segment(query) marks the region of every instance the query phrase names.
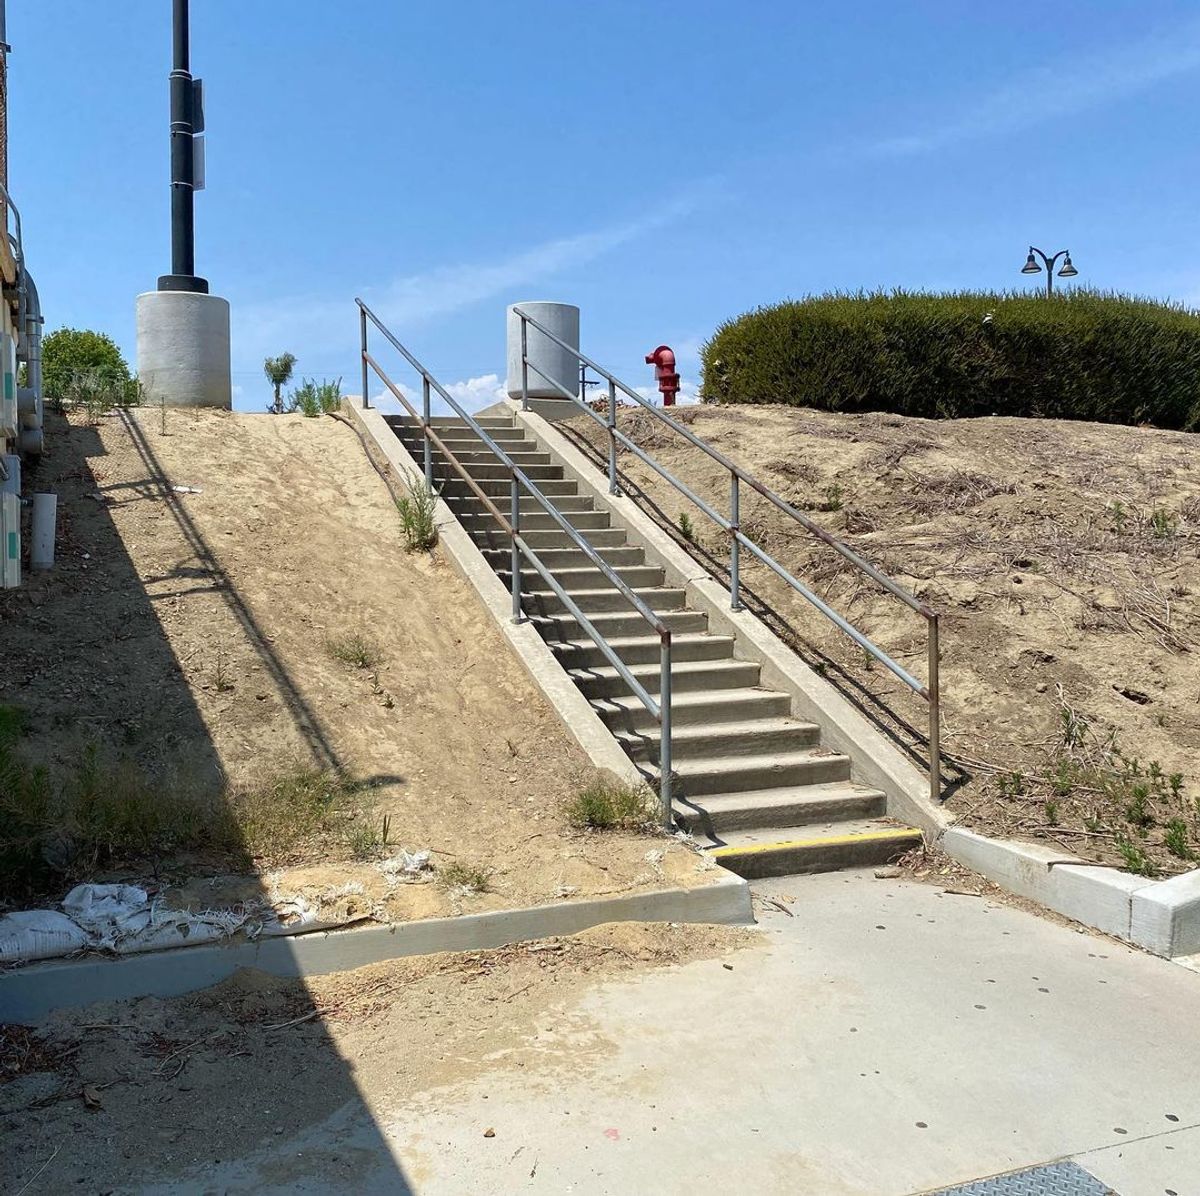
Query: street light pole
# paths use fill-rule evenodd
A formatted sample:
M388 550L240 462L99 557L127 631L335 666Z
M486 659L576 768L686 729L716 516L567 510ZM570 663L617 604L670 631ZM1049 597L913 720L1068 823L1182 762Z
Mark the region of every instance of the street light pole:
M1042 271L1043 266L1038 264L1035 255L1042 260L1046 273L1046 298L1053 298L1053 288L1054 266L1060 257L1066 259L1059 271L1059 277L1066 278L1076 277L1078 270L1073 266L1068 249L1059 251L1051 257L1038 248L1030 245L1026 263L1020 271L1024 274L1036 274Z
M190 70L190 33L189 0L173 0L173 68L170 75L170 124L172 273L158 278L159 291L180 291L208 293L207 280L195 276L194 225L195 155L195 86Z

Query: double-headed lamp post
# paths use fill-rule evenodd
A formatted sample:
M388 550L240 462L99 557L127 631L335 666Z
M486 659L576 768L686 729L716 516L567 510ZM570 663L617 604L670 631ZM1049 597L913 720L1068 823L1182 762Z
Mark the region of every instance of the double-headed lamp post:
M1073 278L1079 273L1072 263L1069 251L1062 250L1050 257L1034 246L1030 246L1026 262L1020 273L1032 275L1040 273L1044 266L1046 273L1046 297L1053 297L1053 288L1054 266L1060 257L1065 260L1058 272L1060 278ZM1041 259L1042 264L1038 263L1037 258Z

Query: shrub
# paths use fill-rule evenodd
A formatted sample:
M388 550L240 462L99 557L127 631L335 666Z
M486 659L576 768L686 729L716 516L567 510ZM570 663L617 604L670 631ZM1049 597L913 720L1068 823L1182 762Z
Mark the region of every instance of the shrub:
M406 475L404 479L406 494L395 500L405 538L407 551L413 552L431 549L437 542L438 534L434 518L438 493L427 484L423 477Z
M73 378L82 374L93 374L99 381L120 385L130 380L130 370L117 345L109 336L98 332L63 327L43 337L41 350L44 393L50 398L60 400L66 397L66 391Z
M638 830L649 826L655 819L648 796L643 789L599 780L583 788L566 803L566 815L569 822L580 829L609 830Z
M181 852L215 856L236 867L247 867L255 856L278 857L295 851L314 835L327 834L348 810L353 786L334 772L299 765L279 771L257 783L211 791L197 785L164 782L129 761L104 759L93 746L55 774L29 760L20 750L20 716L11 708L0 707L0 901L21 900L69 883L93 878L99 870L145 862L153 867Z
M287 409L289 413L298 411L306 417L315 418L323 414L330 414L338 410L341 404L341 378L333 382L324 379L321 383L305 378L302 383L289 397Z
M779 403L848 412L883 410L907 416L942 418L995 415L1077 419L1191 430L1200 429L1200 315L1180 305L1076 289L1052 299L1020 293L913 293L835 294L761 308L724 323L702 350L704 400L719 403Z
M110 376L99 370L87 370L74 373L58 397L60 406L82 410L92 424L116 408L127 408L141 405L144 398L144 389L137 377L117 378Z

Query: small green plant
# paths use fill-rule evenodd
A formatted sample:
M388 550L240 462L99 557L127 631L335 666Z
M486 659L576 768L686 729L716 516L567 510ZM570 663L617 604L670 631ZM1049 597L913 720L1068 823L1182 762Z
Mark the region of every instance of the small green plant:
M843 489L838 483L832 483L824 489L824 501L821 505L822 511L833 512L841 510L843 506Z
M231 691L234 687L227 665L226 657L223 645L218 643L216 651L216 660L214 674L214 684L217 691L221 693Z
M370 637L360 632L352 632L326 640L326 652L334 659L353 668L375 670L382 663L383 655L377 643Z
M654 820L649 799L644 789L598 779L580 790L567 802L565 811L568 821L576 828L598 830L636 830L645 828Z
M438 537L435 515L438 492L429 486L423 477L406 475L404 482L407 492L396 501L407 550L413 552L430 550L436 545Z
M454 860L437 870L439 880L447 888L469 894L480 894L488 891L493 873L491 869L478 865L474 865L458 860Z
M1133 785L1131 789L1131 798L1126 807L1126 820L1135 827L1144 829L1154 825L1154 817L1149 804L1149 789L1144 785Z
M390 816L385 814L379 826L369 822L353 822L345 834L347 845L353 858L358 861L365 861L375 858L388 848L391 827Z
M1124 534L1128 523L1128 512L1122 503L1118 500L1111 503L1107 509L1113 521L1114 528L1118 534Z
M1151 514L1149 523L1152 537L1159 540L1171 539L1176 535L1178 527L1178 517L1162 508L1154 508Z
M330 414L338 410L341 404L341 378L333 382L325 380L319 383L312 379L305 378L298 388L289 396L287 409L289 413L299 412L307 418L316 418L323 414Z
M1043 807L1047 825L1053 827L1059 826L1059 802L1049 799L1044 802Z
M687 512L681 512L678 523L679 529L682 536L688 543L695 543L695 530L690 517Z
M1167 824L1164 836L1164 844L1170 853L1179 859L1189 861L1196 859L1196 854L1190 845L1187 823L1181 818L1173 818Z
M1152 879L1157 876L1158 870L1142 846L1120 837L1116 842L1116 849L1121 856L1127 869L1135 874Z

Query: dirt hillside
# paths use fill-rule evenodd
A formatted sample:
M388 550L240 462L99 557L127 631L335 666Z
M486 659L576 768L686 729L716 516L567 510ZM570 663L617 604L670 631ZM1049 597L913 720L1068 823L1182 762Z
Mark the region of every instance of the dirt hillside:
M1200 440L1187 434L1111 425L995 418L931 421L877 414L847 416L786 407L691 407L677 412L695 431L941 612L944 749L952 761L950 807L969 823L1059 844L1083 855L1163 875L1191 866L1200 849ZM918 677L925 677L925 624L759 496L743 491L743 528ZM808 659L910 745L924 735L925 706L765 568L743 552L743 576L752 603ZM715 525L628 452L621 466L641 501L697 556L727 569L728 545ZM644 411L622 411L622 427L721 511L728 513L728 474ZM579 418L571 434L598 444L597 428ZM685 512L691 521L691 542L679 525Z
M334 821L318 817L304 836L265 836L244 883L227 882L220 893L231 899L266 887L314 893L342 889L345 916L382 901L388 917L403 918L656 885L696 874L697 856L667 841L634 834L585 835L568 827L560 805L591 777L587 762L525 674L471 591L437 553L406 553L393 501L351 428L335 419L145 409L103 417L94 427L82 416L56 420L36 485L59 493L58 567L0 596L0 626L7 628L0 705L20 710L27 730L19 749L77 784L89 752L154 778L155 795L225 784L274 784L299 766L353 778L351 805ZM228 872L230 860L154 852L151 859L122 858L119 827L116 857L104 876L191 885L197 900L212 901L218 890L194 880ZM434 865L491 872L485 893L468 896L438 884L397 884L369 862L402 849L432 849ZM346 643L367 649L365 668L347 660ZM285 818L274 806L255 817Z

